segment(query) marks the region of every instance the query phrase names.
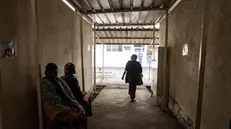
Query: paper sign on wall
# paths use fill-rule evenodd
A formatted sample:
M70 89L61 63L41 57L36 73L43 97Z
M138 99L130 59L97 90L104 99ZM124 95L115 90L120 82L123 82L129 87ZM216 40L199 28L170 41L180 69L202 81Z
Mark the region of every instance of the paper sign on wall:
M12 58L16 56L16 49L17 45L16 47L16 42L15 42L11 40L0 40L0 57L3 58Z
M182 48L182 54L183 56L187 56L188 54L188 45L186 44L184 44Z
M88 46L88 50L89 52L91 48L89 44Z

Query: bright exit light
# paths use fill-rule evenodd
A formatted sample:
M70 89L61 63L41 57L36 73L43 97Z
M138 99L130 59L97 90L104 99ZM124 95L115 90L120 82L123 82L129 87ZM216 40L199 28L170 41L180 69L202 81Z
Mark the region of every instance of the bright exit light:
M160 28L160 23L156 23L158 24L155 24L155 28L158 29Z
M62 0L62 2L64 2L68 7L74 11L75 11L75 8L66 0Z

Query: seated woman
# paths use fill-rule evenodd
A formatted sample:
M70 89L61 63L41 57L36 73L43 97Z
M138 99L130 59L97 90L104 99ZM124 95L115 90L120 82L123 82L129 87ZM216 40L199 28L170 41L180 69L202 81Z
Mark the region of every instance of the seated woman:
M42 93L43 109L45 113L46 121L47 122L48 122L49 129L86 129L87 127L87 118L85 114L85 111L81 105L77 102L67 84L59 78L57 76L57 68L56 64L50 63L46 66L45 72L45 76L42 80Z
M62 77L60 78L62 79L67 83L69 84L69 88L71 89L76 100L82 105L86 112L87 117L88 116L92 116L91 99L92 98L84 95L86 94L83 94L80 88L79 83L77 79L74 75L76 72L75 67L73 63L67 63L65 66L65 75Z

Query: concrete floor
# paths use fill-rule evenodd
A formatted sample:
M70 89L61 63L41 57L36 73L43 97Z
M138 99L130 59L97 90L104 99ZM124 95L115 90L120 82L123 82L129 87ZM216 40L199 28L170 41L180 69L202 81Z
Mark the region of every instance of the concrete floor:
M122 75L124 71L124 68L122 67L105 67L104 70L105 74L104 72L104 79L102 79L102 75L100 71L99 72L99 68L97 68L96 81L97 85L107 85L109 86L114 84L119 85L123 85L125 84L124 80L121 79ZM152 85L153 81L156 82L157 78L157 69L152 68L149 74L149 68L147 67L143 67L143 81L145 85Z
M136 102L135 103L131 103L127 92L127 89L104 89L94 101L93 105L93 109L94 115L89 120L89 124L88 129L183 129L176 120L172 118L158 109L155 104L155 96L154 98L150 97L150 95L148 91L144 89L139 89L137 92Z

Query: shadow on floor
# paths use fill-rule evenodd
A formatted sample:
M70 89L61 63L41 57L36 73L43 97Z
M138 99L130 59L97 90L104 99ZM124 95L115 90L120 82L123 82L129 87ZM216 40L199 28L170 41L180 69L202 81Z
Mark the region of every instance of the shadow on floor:
M156 106L156 102L155 97L150 97L149 92L145 89L139 89L137 92L136 103L131 103L126 89L103 89L94 101L93 104L93 113L94 111L93 117L90 118L89 121L88 129L184 129L177 121L177 120L165 113L160 111Z

